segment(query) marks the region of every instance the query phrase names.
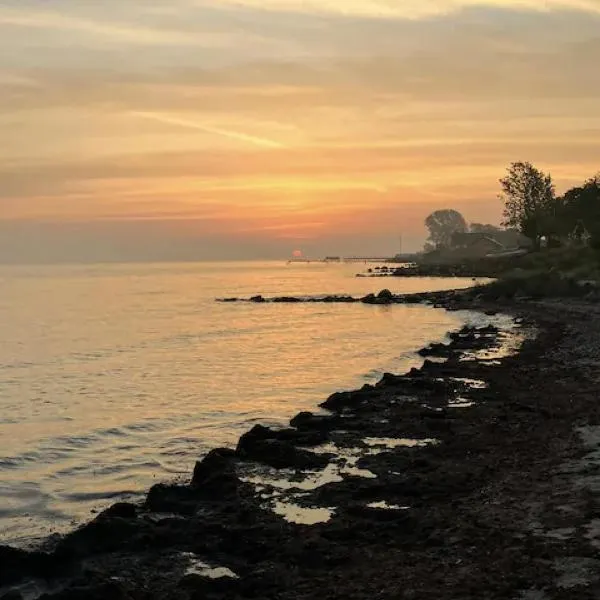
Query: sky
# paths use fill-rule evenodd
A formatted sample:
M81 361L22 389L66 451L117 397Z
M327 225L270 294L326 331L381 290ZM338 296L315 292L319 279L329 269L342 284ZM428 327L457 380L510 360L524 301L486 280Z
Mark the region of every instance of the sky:
M600 171L600 0L102 0L0 0L0 262L77 262L127 260L195 260L285 258L298 249L313 257L331 254L391 254L419 249L426 236L423 221L432 210L455 207L471 222L500 223L499 181L510 161L529 161L554 176L559 193Z

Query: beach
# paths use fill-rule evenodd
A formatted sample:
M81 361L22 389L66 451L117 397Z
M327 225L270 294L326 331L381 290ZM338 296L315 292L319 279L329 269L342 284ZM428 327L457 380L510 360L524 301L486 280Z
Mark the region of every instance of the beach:
M241 438L236 450L215 449L199 462L186 485L157 484L141 504L118 503L100 514L92 522L34 552L0 547L0 586L12 598L148 598L474 598L595 598L598 590L598 459L600 413L596 400L597 393L600 317L597 306L578 301L486 302L465 295L442 293L428 296L437 305L511 315L516 324L503 330L492 325L455 331L447 348L431 347L423 367L402 375L385 374L378 383L350 392L334 394L323 403L327 412L301 413L291 420L292 427L275 430L258 425Z

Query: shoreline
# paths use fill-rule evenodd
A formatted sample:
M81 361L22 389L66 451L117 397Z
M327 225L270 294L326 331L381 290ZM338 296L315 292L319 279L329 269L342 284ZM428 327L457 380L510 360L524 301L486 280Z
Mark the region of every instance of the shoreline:
M43 551L29 552L0 546L0 589L19 588L23 598L147 598L254 597L261 598L365 597L397 598L452 598L509 597L557 586L557 570L549 556L564 556L568 543L573 546L570 571L581 573L593 558L594 545L583 534L582 518L590 520L589 495L582 486L569 502L566 481L548 490L548 483L561 463L581 456L581 444L572 427L585 414L588 425L600 423L600 416L590 400L593 389L583 368L571 368L567 374L549 348L577 355L571 337L578 318L565 316L565 308L514 303L487 303L450 292L417 295L422 300L453 310L508 311L539 330L536 339L526 339L517 355L464 361L464 353L485 351L497 346L499 332L491 328L454 334L448 347L430 347L423 367L399 376L386 374L377 385L335 394L323 404L329 414L299 413L288 429L278 430L257 426L241 437L237 450L215 449L196 465L190 485L159 484L151 488L143 506L119 502ZM301 516L312 508L327 510L323 521L309 526L289 523L263 505L275 502L293 504ZM554 498L556 488L572 510L559 518L537 505ZM560 588L560 597L586 598L581 581L572 588ZM577 523L569 540L567 521ZM313 481L315 473L326 473L326 478ZM572 399L584 389L584 399ZM548 395L559 395L553 402L547 402Z

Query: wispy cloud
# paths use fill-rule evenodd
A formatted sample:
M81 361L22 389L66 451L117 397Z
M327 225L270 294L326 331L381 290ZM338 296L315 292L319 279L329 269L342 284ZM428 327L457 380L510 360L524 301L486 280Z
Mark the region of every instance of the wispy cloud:
M476 6L486 6L521 10L525 9L544 12L551 10L579 10L600 13L600 4L595 0L546 0L542 3L538 0L346 0L342 1L338 0L217 0L218 4L233 6L242 6L265 10L320 14L328 13L351 16L378 18L402 18L413 19L447 14L465 8ZM204 2L196 0L194 4L204 4Z
M223 129L191 120L166 114L143 112L131 112L130 114L135 117L156 121L170 125L198 130L210 134L220 136L236 141L265 148L283 148L284 145L276 141L262 137L255 136L246 134L242 132Z

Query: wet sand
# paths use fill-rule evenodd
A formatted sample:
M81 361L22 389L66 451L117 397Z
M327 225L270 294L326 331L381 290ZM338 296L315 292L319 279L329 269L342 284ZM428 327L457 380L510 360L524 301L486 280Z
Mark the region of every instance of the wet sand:
M276 431L258 426L241 438L237 450L215 449L196 466L189 485L154 485L143 505L117 504L71 535L49 541L35 553L0 546L0 587L13 598L95 599L308 598L461 598L586 599L600 596L600 409L597 401L600 372L600 307L574 302L487 304L456 294L441 293L418 297L448 307L507 312L517 318L517 327L504 331L492 327L456 331L449 346L424 349L425 366L402 376L386 374L377 385L334 395L323 403L323 413L302 413L291 420L291 428Z

